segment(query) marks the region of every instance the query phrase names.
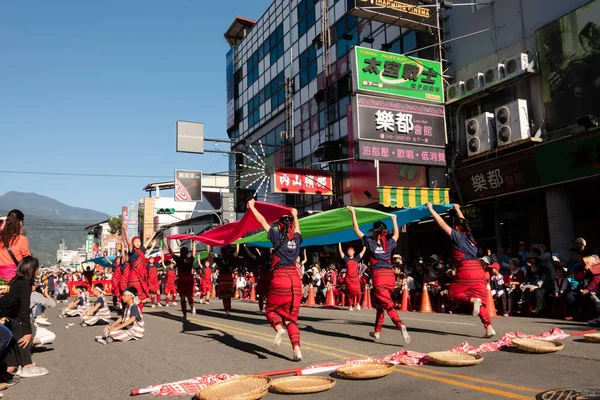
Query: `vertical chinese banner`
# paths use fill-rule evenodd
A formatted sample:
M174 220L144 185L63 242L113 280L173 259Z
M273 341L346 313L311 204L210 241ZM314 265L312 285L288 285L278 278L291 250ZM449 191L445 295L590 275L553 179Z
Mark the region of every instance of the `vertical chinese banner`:
M138 201L129 201L128 204L127 233L130 239L134 237L139 235L138 228Z
M153 234L155 229L154 222L154 198L150 197L151 198L144 198L144 208L143 231L143 242L145 243Z

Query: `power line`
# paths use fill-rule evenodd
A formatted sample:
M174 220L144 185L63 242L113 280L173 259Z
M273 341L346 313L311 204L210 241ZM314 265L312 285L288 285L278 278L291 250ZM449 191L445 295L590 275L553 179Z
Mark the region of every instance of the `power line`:
M32 171L24 171L4 170L0 170L0 173L13 174L22 174L39 175L62 176L70 176L93 177L99 177L122 178L154 178L167 179L171 179L174 177L172 175L168 176L150 175L138 175L116 174L105 174L83 173L56 172Z

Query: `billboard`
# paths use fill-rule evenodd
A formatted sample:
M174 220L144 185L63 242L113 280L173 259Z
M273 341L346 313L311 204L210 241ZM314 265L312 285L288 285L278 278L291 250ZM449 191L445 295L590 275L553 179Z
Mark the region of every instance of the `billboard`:
M333 183L330 171L318 170L287 168L276 168L274 173L273 182L274 193L320 195L332 195L333 191L332 187Z
M543 85L543 97L547 127L550 132L576 124L576 119L588 114L596 116L600 115L600 104L597 100L600 94L600 1L594 1L577 9L555 21L543 27L536 32Z
M349 14L379 22L401 26L413 30L427 31L431 28L437 29L437 23L436 19L438 15L436 7L425 7L428 5L435 5L437 0L352 0L348 3L354 6L349 12Z
M197 202L202 201L202 171L175 170L174 176L175 186L175 201L192 201Z
M400 96L412 99L440 103L444 103L444 92L441 66L439 62L356 46L354 50L353 74L354 86L358 92L368 92L393 96Z
M235 113L234 100L235 94L234 67L234 57L233 48L227 52L226 57L226 81L227 103L227 129L232 128L235 124Z
M199 122L177 121L176 126L176 151L181 152L203 154L204 152L204 124Z
M443 105L425 104L402 100L390 99L364 95L357 95L353 104L352 114L357 143L356 154L360 160L378 160L387 162L422 165L446 166L445 148L446 140L445 110Z

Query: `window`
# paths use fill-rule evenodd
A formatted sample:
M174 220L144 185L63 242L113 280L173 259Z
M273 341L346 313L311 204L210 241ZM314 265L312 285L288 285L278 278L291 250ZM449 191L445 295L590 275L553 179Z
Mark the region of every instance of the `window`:
M336 44L336 53L337 59L341 58L349 52L351 48L359 43L359 35L357 27L358 25L358 17L347 15L338 20L331 29L332 44ZM351 35L353 38L344 38L344 35Z
M260 97L260 93L251 98L248 103L248 126L249 128L259 123L260 119L260 104L261 106Z
M316 50L313 46L309 46L304 52L300 54L299 60L300 76L300 86L301 88L305 86L317 77L317 61Z
M267 91L271 94L267 97L271 99L271 110L275 110L278 107L285 102L285 77L283 73L281 73L267 85L268 89Z
M281 23L265 40L259 47L250 57L247 62L247 82L248 86L254 83L259 77L259 70L258 65L266 56L270 54L270 63L273 64L284 54L283 35L283 26Z
M315 4L319 3L319 0L301 0L298 4L297 12L298 22L298 37L302 37L316 22L315 8Z

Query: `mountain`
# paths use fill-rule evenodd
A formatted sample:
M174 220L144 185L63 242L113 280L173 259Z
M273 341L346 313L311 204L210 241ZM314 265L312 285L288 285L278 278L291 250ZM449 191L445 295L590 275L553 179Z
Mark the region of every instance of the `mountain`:
M57 250L61 239L64 239L67 249L76 249L85 245L87 234L84 228L90 225L106 220L110 215L88 209L72 207L51 198L34 193L9 192L0 197L0 215L5 215L12 209L17 208L25 214L24 232L28 238L31 252L43 263L55 263Z

